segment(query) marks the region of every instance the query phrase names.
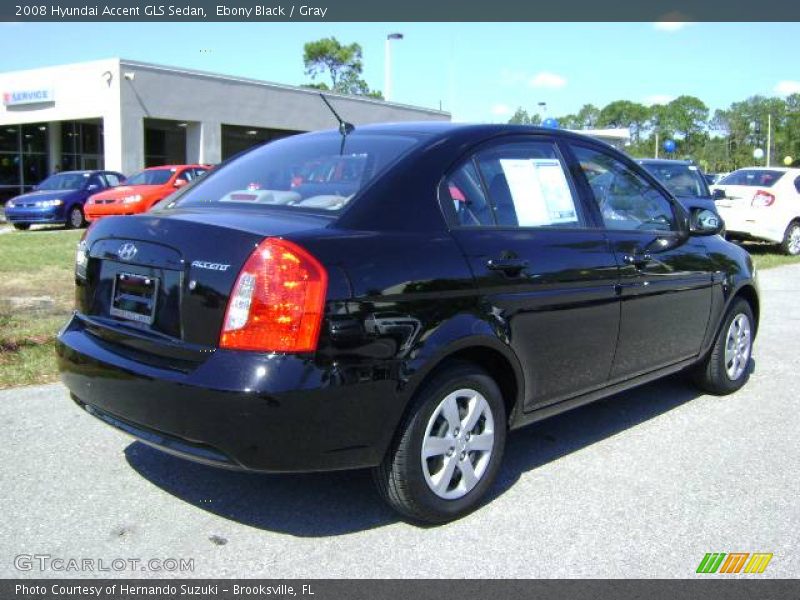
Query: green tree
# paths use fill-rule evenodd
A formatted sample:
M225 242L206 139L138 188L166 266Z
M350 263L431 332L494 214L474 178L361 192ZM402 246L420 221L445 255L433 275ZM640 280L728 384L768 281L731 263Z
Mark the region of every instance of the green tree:
M582 129L581 125L577 115L573 114L568 114L560 117L556 117L556 120L558 123L559 128L572 130L577 129Z
M526 110L521 107L518 107L513 116L509 119L508 123L513 124L532 125L536 126L541 124L542 119L538 113L531 115Z
M600 110L592 104L586 104L581 107L576 116L576 128L581 129L586 129L595 128L600 118Z
M698 97L683 95L669 102L666 106L658 107L654 112L657 117L659 131L680 139L681 154L690 154L703 145L707 138L707 123L709 115L709 109Z
M632 143L638 143L643 136L646 127L651 114L650 110L644 105L626 100L618 100L610 103L600 110L597 121L597 126L602 127L626 127L630 129Z
M321 82L316 82L306 85L318 89L326 89L343 94L365 95L382 99L382 94L378 91L370 90L368 85L362 77L363 69L362 47L357 43L346 45L341 44L334 36L313 41L305 44L303 57L305 68L305 73L313 80L320 76L327 74L330 79L330 87Z

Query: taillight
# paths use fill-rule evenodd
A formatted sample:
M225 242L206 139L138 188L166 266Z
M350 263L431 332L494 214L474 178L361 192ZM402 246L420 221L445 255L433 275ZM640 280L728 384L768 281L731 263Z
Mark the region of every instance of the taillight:
M86 269L88 262L88 246L86 240L88 234L91 228L94 226L95 222L91 222L87 228L83 232L77 245L76 250L75 271L75 275L82 278L86 278Z
M327 274L323 266L307 251L294 243L276 238L267 238L256 249L248 259L239 274L230 297L220 338L220 348L270 352L307 352L316 350L323 315L327 285Z
M762 190L758 190L752 199L751 206L756 207L767 207L772 205L775 201L775 196L768 192Z

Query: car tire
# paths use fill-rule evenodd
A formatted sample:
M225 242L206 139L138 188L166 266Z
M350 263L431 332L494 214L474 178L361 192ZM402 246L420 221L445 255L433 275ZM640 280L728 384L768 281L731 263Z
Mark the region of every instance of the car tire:
M390 506L412 521L429 524L440 524L462 517L478 507L495 479L501 463L506 437L507 426L504 402L498 385L483 369L471 363L456 362L438 371L418 392L412 408L401 424L395 440L381 465L374 469L373 474L379 493Z
M702 390L715 395L727 395L740 389L746 382L749 376L753 340L755 332L755 322L750 304L742 298L737 298L732 304L720 328L710 352L694 369L693 378L696 385Z
M31 225L26 223L14 223L13 226L16 230L25 231L29 229Z
M784 254L791 256L796 256L800 255L800 221L795 220L789 224L786 230L783 241L781 244L781 249Z
M67 216L66 225L66 229L78 229L83 227L86 223L85 217L82 208L78 205L74 205L69 211Z

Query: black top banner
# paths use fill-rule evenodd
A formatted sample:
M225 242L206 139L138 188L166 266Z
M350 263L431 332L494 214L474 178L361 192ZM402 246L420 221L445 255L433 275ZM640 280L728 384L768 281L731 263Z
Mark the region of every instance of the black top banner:
M289 22L293 21L310 22L399 22L644 22L651 21L684 22L711 21L733 22L800 21L800 3L783 0L633 0L569 0L565 2L556 0L440 0L433 2L426 0L396 0L392 2L377 2L373 0L309 0L308 4L288 2L281 0L259 2L240 0L177 0L169 5L134 1L112 2L95 2L91 0L46 0L38 2L3 2L0 6L0 21L74 22L78 21L193 22Z

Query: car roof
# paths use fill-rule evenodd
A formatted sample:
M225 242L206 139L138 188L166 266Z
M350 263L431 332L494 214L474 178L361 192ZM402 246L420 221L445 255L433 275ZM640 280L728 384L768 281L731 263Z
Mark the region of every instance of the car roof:
M800 170L800 168L784 167L774 166L770 167L762 166L754 166L750 167L742 167L731 172L732 173L738 171L748 170L753 171L768 171L789 172L796 171Z
M427 135L430 141L453 136L468 138L472 137L488 139L495 136L516 134L521 135L543 134L557 137L588 141L613 149L613 146L598 138L578 132L561 129L530 125L506 124L457 123L446 121L424 121L422 122L394 122L359 125L355 126L355 133L398 135ZM339 135L339 129L328 129L307 133L303 135Z
M653 165L660 164L671 164L693 166L696 164L691 160L651 158L641 158L639 159L634 159L640 164L649 164Z
M155 170L176 169L189 167L196 168L210 168L205 165L197 164L170 164L168 165L162 165L147 167L143 170Z

